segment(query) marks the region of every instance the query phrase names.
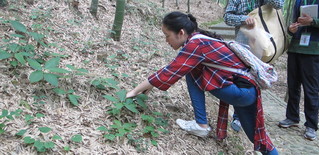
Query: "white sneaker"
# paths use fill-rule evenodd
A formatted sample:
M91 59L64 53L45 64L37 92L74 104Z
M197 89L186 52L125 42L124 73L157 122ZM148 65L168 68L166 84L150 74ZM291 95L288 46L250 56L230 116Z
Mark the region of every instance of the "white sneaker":
M203 137L201 138L207 137L209 133L212 129L209 127L207 128L203 128L198 125L195 120L190 121L186 121L181 119L177 119L176 122L181 128L189 133L199 137Z

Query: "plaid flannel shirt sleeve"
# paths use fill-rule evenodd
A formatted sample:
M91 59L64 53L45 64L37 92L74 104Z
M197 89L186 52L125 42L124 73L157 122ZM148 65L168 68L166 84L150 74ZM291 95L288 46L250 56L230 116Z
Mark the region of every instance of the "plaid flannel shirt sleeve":
M199 63L205 59L201 54L199 49L199 45L196 43L188 43L185 47L180 50L178 54L173 61L170 62L170 64L151 75L148 79L151 84L161 90L166 90L168 89L175 83L185 75L193 70Z
M279 9L283 8L284 2L283 0L269 0L265 2L267 3L265 4L268 4L272 6L274 8L278 10Z
M226 8L224 16L224 20L227 25L234 26L239 26L243 25L243 21L244 21L248 18L247 14L248 14L247 10L248 10L247 6L247 1L233 0L229 0L229 1Z

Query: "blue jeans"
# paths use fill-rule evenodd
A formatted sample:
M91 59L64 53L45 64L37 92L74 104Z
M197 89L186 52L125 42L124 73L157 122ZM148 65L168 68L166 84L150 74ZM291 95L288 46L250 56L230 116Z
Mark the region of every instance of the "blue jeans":
M246 134L251 142L254 142L254 133L256 117L256 108L257 92L255 87L247 88L239 88L234 84L222 88L213 90L209 92L216 97L222 101L229 104L233 105L234 108L238 116L241 123L243 129ZM198 124L208 124L206 115L205 96L205 91L201 90L196 84L196 83L189 73L186 77L186 81L193 108L194 108L195 119ZM272 153L272 152L276 154L277 150L275 149L272 151L266 154Z

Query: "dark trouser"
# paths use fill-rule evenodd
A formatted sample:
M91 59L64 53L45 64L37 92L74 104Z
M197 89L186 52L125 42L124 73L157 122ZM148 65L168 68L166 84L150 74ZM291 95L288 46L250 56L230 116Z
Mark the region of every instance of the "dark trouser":
M310 55L294 53L288 53L288 67L287 71L288 77L287 76L288 82L288 89L289 97L286 112L286 117L291 120L296 122L300 121L299 111L299 107L301 91L301 85L303 86L304 92L304 109L305 113L306 121L304 125L312 128L316 130L318 129L318 118L319 96L319 55Z

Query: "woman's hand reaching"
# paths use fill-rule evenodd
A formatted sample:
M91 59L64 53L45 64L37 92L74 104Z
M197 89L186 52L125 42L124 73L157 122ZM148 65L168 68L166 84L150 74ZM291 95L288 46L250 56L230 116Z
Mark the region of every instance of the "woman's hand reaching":
M149 93L153 87L149 82L148 80L145 80L132 90L130 91L126 94L126 98L129 98L134 97L142 93L145 94Z

